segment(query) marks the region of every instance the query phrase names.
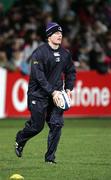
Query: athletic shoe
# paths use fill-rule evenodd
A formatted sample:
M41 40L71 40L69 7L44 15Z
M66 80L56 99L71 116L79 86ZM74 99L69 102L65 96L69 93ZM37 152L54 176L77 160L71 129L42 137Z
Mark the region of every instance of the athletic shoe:
M22 157L23 148L24 146L19 145L16 141L15 148L15 152L18 157Z
M57 162L53 160L45 160L46 163L51 164L57 164Z

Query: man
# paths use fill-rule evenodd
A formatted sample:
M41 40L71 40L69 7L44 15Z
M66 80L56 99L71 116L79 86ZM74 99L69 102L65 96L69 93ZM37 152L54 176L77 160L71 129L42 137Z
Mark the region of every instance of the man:
M63 110L57 107L58 99L61 90L63 90L63 85L69 97L74 86L75 78L75 69L71 57L70 53L68 51L61 47L62 37L62 28L56 23L51 22L47 25L46 30L46 34L49 42L42 45L34 51L31 57L31 70L29 83L28 90L28 107L31 113L31 117L26 123L24 129L18 132L16 136L16 144L15 151L17 156L20 157L22 156L23 149L27 141L34 136L41 132L44 126L45 121L47 122L49 127L49 131L47 147L47 151L45 155L45 162L55 163L55 153L57 149L61 133L61 129L63 125ZM62 77L64 73L64 83Z

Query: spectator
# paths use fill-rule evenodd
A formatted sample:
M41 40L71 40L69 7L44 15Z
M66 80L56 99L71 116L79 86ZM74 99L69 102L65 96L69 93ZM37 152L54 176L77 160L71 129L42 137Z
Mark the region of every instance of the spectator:
M11 70L15 70L22 67L22 70L27 67L27 60L30 56L33 51L40 45L46 41L46 37L43 30L48 22L55 21L59 22L63 29L64 37L63 42L63 46L64 46L71 50L74 62L76 65L78 70L88 70L92 69L101 71L102 72L110 72L111 66L111 58L110 51L111 53L110 45L111 41L108 35L111 29L111 5L110 0L102 1L104 0L81 0L83 1L74 0L76 1L70 0L71 1L65 0L60 1L56 0L46 0L40 1L32 0L34 1L26 0L16 0L11 8L5 13L2 3L0 3L0 35L1 33L0 42L0 65ZM102 66L106 68L104 69L100 70ZM19 43L18 41L21 41L21 46ZM18 50L16 46L20 46ZM14 44L12 42L14 39Z

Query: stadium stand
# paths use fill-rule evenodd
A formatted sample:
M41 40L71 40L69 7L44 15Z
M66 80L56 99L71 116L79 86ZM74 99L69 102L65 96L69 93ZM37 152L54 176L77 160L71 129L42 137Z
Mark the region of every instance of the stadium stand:
M46 41L45 33L44 33L46 22L52 21L56 21L61 24L64 33L63 42L63 46L69 49L72 53L73 59L76 66L79 71L82 70L88 71L91 70L96 70L103 73L111 72L111 0L84 0L80 1L74 0L60 0L62 1L54 0L32 0L15 0L12 6L6 11L5 11L2 3L0 3L0 66L9 70L13 72L19 69L27 74L27 59L31 54L33 50Z

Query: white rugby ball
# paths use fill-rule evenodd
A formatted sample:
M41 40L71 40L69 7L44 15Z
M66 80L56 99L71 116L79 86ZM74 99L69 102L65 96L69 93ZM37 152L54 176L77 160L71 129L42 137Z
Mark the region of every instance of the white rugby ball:
M68 110L71 106L71 99L70 99L65 91L61 91L61 102L62 102L60 106L59 107L64 110Z

